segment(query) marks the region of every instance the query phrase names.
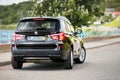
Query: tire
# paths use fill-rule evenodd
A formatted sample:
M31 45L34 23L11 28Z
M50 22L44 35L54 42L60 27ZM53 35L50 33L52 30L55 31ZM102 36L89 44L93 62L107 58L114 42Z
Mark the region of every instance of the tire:
M16 57L12 57L11 60L11 62L13 69L21 69L23 65L23 62L19 61Z
M68 59L65 61L64 66L65 69L72 69L73 67L73 62L74 64L73 57L73 51L71 49L70 52Z
M86 51L84 47L82 47L80 53L79 57L76 59L74 59L75 63L84 63L84 62L86 58Z

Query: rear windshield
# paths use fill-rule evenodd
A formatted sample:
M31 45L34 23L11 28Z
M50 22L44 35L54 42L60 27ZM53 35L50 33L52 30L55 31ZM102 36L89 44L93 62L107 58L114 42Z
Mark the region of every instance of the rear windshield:
M32 19L22 20L19 24L17 28L17 30L30 30L33 29L31 30L36 29L52 29L59 30L60 26L59 20L55 19L43 19L35 18L37 19Z

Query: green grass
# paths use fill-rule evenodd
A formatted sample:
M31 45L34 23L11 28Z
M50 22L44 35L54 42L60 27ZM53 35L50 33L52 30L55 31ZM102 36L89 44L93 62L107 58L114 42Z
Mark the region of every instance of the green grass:
M12 24L10 25L0 25L0 30L14 30L15 29L17 25L16 24Z
M120 26L120 16L119 16L112 21L102 25L102 26L111 27L116 27L116 28Z

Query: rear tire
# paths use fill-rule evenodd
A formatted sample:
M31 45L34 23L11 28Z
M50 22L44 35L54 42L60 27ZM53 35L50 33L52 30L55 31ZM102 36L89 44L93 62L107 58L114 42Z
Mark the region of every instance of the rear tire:
M73 57L73 51L71 49L70 52L68 59L65 61L64 66L65 69L72 69L73 67L73 62L74 64Z
M79 57L76 59L74 59L75 63L84 63L84 62L86 58L86 51L84 47L82 47L80 53Z
M11 62L13 69L21 69L23 65L23 62L19 61L16 57L12 57L11 60Z

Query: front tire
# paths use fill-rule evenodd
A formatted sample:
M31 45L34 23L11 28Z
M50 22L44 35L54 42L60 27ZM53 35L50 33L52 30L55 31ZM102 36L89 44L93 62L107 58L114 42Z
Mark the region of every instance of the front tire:
M23 65L23 62L19 61L16 57L12 57L11 60L11 62L13 69L21 69Z
M80 54L78 58L73 60L76 62L74 63L84 63L84 62L86 58L86 51L84 47L83 48L82 46L81 51L79 51Z
M65 61L64 68L67 69L72 69L73 67L73 62L74 64L73 57L73 51L71 49L70 52L68 59Z

